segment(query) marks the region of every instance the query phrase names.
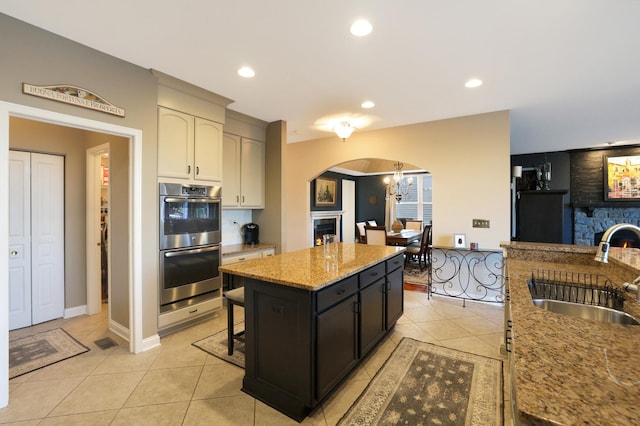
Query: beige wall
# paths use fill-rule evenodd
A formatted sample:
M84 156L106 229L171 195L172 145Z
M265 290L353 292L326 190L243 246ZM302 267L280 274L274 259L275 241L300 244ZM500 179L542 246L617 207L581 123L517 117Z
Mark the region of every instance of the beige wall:
M142 253L141 266L143 307L142 332L144 338L156 335L158 304L157 300L158 226L157 177L157 79L147 70L52 34L4 15L0 13L0 57L12 59L4 61L0 78L0 100L131 128L142 130L142 196ZM22 94L22 82L36 85L57 84L69 84L81 87L100 94L114 104L126 110L126 118L119 117L75 106Z
M260 224L260 241L276 244L276 253L282 252L282 230L286 227L283 221L282 210L283 210L282 197L282 160L283 140L286 140L286 123L282 121L278 121L269 124L266 130L265 177L265 209L253 210L253 222Z
M291 251L309 246L310 181L330 167L342 162L362 158L384 158L415 164L433 174L433 205L434 245L451 246L454 233L466 233L467 242L478 242L481 248L499 248L500 241L508 241L510 234L510 140L509 111L497 112L373 131L356 131L345 143L335 136L316 140L286 145L284 152L283 177L283 221L288 225L284 228L283 251ZM491 224L489 229L471 228L472 218L489 219Z

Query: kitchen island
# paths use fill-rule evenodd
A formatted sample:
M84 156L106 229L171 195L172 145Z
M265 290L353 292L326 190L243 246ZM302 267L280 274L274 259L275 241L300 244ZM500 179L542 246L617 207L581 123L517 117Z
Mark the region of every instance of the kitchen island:
M242 278L245 291L245 373L242 390L296 420L301 421L345 378L393 327L403 312L404 248L339 242L337 258L325 258L322 246L220 267L220 271Z
M611 248L608 265L593 261L597 247L539 243L510 242L502 244L507 256L506 269L509 285L509 298L506 310L511 326L507 333L509 338L512 401L515 424L541 425L608 424L638 424L640 417L640 371L637 366L640 349L640 326L622 325L593 321L546 311L533 305L527 282L535 270L564 271L605 276L618 286L640 276L640 250ZM636 302L636 294L625 293L624 310L640 320L640 307Z

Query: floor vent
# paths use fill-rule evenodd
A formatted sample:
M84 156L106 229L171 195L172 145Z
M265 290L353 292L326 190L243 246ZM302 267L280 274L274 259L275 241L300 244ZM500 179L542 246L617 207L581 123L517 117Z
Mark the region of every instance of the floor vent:
M107 349L114 346L117 346L117 343L109 337L105 337L107 338L100 339L95 341L94 343L103 350Z

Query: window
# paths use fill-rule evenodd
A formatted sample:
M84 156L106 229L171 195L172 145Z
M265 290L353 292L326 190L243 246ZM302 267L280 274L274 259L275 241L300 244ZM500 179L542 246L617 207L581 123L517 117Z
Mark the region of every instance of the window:
M414 182L408 190L407 194L402 196L402 200L396 206L396 218L412 218L422 220L425 225L432 221L432 174L418 174L416 175L404 175L405 179L412 177Z

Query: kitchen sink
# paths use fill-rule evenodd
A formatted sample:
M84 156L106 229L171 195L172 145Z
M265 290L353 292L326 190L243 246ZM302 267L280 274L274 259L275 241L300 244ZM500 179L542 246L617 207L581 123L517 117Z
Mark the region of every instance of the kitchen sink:
M560 314L568 315L585 319L617 324L630 325L640 325L640 322L630 315L624 312L601 306L589 305L563 301L547 299L532 299L534 305L548 311Z

